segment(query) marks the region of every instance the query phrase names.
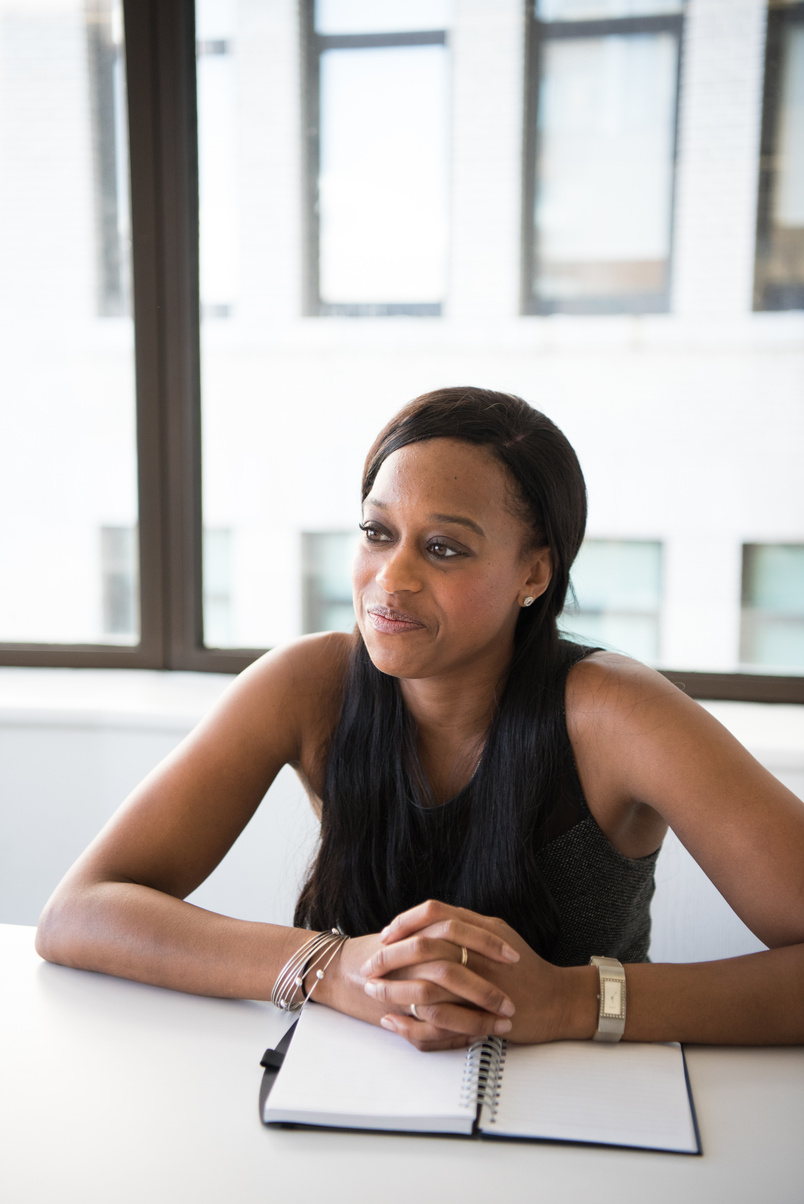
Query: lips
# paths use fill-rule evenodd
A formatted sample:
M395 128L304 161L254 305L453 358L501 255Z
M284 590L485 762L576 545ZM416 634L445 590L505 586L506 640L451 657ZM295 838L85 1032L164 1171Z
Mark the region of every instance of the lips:
M400 634L424 628L424 624L412 616L400 611L381 606L373 606L368 609L368 615L373 627L378 631L387 634Z

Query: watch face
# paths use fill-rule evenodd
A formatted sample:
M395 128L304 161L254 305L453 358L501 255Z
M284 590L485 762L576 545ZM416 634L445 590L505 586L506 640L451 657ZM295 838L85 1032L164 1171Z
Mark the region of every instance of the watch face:
M608 1018L622 1018L623 1010L623 983L618 980L604 979L602 985L601 1015Z

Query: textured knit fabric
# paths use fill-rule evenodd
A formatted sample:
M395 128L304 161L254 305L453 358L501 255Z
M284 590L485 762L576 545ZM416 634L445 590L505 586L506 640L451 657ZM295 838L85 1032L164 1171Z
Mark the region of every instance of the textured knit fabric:
M586 964L592 955L615 957L623 962L647 961L650 940L650 904L654 891L654 870L659 851L640 859L627 859L615 849L590 815L537 852L536 859L560 914L561 926L559 941L549 960L563 966Z
M650 905L655 886L654 873L659 850L641 859L628 859L613 847L590 812L579 780L564 715L563 726L566 789L577 807L578 821L544 845L534 855L559 912L561 927L558 943L550 958L553 963L564 966L586 964L592 955L615 957L623 962L647 961L650 941ZM575 664L592 650L579 648L577 656L570 659L566 672Z

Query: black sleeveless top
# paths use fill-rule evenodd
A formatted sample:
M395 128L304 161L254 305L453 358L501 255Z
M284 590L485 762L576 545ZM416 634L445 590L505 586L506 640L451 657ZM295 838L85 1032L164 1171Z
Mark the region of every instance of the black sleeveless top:
M647 961L650 938L650 905L654 890L654 872L659 850L638 860L625 857L613 847L592 816L583 793L566 725L563 702L567 676L572 666L596 649L579 647L568 650L561 699L561 786L540 846L535 849L535 860L559 913L560 923L559 937L548 958L554 964L564 966L587 964L592 955L612 956L623 962ZM443 840L462 798L463 792L441 806L419 809L429 833L431 852L450 843ZM437 889L428 893L438 898Z

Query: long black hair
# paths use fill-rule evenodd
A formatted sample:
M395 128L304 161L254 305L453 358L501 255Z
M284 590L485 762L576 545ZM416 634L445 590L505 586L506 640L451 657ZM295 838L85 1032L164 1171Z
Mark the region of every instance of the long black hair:
M557 620L565 604L571 565L582 541L586 519L586 489L577 456L557 426L519 397L471 387L439 389L411 401L382 429L366 458L361 491L365 499L385 458L408 444L446 436L484 447L498 458L509 474L512 500L531 531L533 548L549 547L553 572L546 591L517 617L513 657L478 767L461 794L443 806L432 807L417 755L415 724L405 706L397 680L375 669L359 633L355 631L340 717L327 750L319 850L296 907L295 923L320 929L338 924L352 936L379 930L397 914L430 896L507 920L536 950L548 956L557 934L557 916L532 855L550 815L564 769L563 694L569 651L558 635Z

